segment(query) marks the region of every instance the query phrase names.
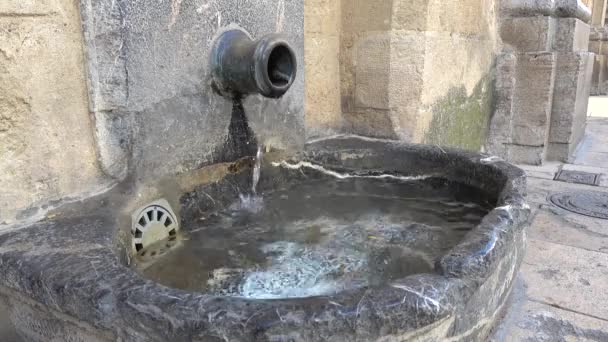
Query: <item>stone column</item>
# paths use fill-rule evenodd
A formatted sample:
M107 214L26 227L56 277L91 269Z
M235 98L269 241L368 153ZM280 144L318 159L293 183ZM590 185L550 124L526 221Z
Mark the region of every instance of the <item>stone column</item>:
M593 9L592 15L592 19L591 24L595 27L603 27L606 19L606 11L608 3L608 0L594 0L593 3L592 9Z
M590 36L589 51L595 54L593 69L593 73L591 85L591 95L608 95L608 26L600 28L593 28Z
M329 134L342 128L340 80L340 65L339 61L340 47L341 17L341 1L331 0L306 0L304 8L305 18L305 67L300 69L305 71L306 86L305 91L306 95L306 121L307 135L311 137Z
M503 15L508 16L502 22L500 29L501 36L505 45L502 54L497 57L497 71L495 89L495 110L490 126L490 132L487 147L489 152L500 156L515 163L540 164L546 159L547 145L556 69L556 59L551 47L556 28L556 18L548 15L528 16L520 17L508 14L503 7Z
M594 55L588 52L590 25L576 18L558 18L556 34L553 46L556 56L556 77L551 118L551 128L549 134L549 143L547 155L548 160L568 162L583 136L586 125L586 120L592 73Z
M592 55L587 50L589 27L587 23L591 18L591 11L579 1L541 1L529 2L516 0L502 2L501 14L503 18L500 30L504 45L502 54L497 58L497 72L495 90L495 110L490 126L490 133L487 145L488 151L512 162L538 165L549 159L566 160L576 147L584 130L591 73Z

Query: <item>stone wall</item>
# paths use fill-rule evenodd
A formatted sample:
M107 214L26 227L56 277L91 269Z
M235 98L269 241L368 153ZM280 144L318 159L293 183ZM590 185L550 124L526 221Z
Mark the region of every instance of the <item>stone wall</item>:
M233 101L220 96L211 89L209 59L214 40L222 32L231 28L244 28L255 40L267 34L278 32L285 34L296 50L298 66L304 66L303 31L304 7L302 1L253 0L195 1L170 0L160 1L153 6L147 3L124 0L81 0L81 6L87 55L91 110L95 117L102 168L109 174L120 179L130 172L137 180L144 181L166 175L189 171L203 166L238 157L226 149L232 111L241 109ZM267 99L258 95L246 97L243 101L243 108L260 143L282 148L296 148L304 142L304 73L301 67L296 80L286 95L279 99Z
M463 147L479 150L484 142L490 113L494 57L498 44L496 33L496 1L471 0L454 2L428 0L415 2L399 0L365 1L361 0L333 1L322 13L317 10L307 10L307 22L315 23L322 20L325 25L323 35L327 42L331 36L331 48L317 49L317 36L309 37L313 25L307 25L307 57L312 56L307 63L307 87L315 88L307 97L307 116L331 118L333 123L341 123L343 132L372 136ZM319 65L317 54L329 59L337 52L333 41L339 32L339 77L336 77L336 60ZM315 67L323 68L328 65L330 71L323 71L333 82L320 84L315 82ZM318 7L319 1L308 0L306 7ZM337 15L342 19L339 29L333 24ZM340 85L339 91L335 86L337 79Z
M305 70L306 85L305 89L306 105L306 128L308 137L330 134L341 131L343 125L340 100L340 65L339 60L341 32L341 2L337 0L305 0Z
M81 25L77 2L70 0L37 1L33 0L1 0L0 5L0 190L0 223L11 223L16 217L23 218L35 213L40 205L69 196L73 196L91 189L101 182L102 176L98 168L92 127L87 106L87 94L85 78Z

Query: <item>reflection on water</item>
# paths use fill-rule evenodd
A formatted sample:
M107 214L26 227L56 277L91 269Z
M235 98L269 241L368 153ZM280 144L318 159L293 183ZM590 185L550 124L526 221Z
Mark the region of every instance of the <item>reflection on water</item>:
M167 254L143 271L145 276L168 286L220 295L253 298L287 298L326 295L347 289L379 285L408 275L433 271L433 262L458 243L468 231L479 223L488 210L488 205L482 203L478 194L463 195L461 189L457 201L452 188L432 186L427 182L402 182L374 179L329 179L311 183L294 185L289 189L266 194L262 197L245 197L226 210L200 219L197 228L190 232L182 246Z

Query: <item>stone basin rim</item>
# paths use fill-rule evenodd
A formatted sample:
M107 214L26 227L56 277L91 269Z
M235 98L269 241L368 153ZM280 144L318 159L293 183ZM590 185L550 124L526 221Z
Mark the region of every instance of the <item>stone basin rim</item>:
M436 263L435 273L412 275L377 288L363 288L341 292L333 296L280 299L252 299L214 296L170 288L145 279L124 265L107 244L114 231L89 244L97 243L98 248L81 253L49 252L45 259L48 264L38 273L28 272L40 268L38 257L29 258L27 252L13 254L9 242L26 238L30 234L38 235L39 239L33 245L46 240L39 235L52 234L62 221L44 221L25 228L0 233L0 270L7 275L0 280L0 287L26 294L32 299L62 313L70 315L95 327L109 331L116 329L114 321L128 319L141 324L151 331L167 336L213 331L214 326L241 326L247 335L257 328L285 324L283 315L296 311L305 313L301 328L334 319L354 319L358 324L363 320L362 311L374 316L393 313L396 308L401 312L416 312L416 320L426 316L428 322L436 322L453 315L459 306L477 290L501 260L506 251L507 239L522 229L531 211L525 202L525 175L522 170L492 156L448 148L345 136L315 141L308 144L308 151L313 154L337 155L344 151L368 150L380 153L412 153L438 163L446 162L450 165L472 166L505 179L496 206L456 247ZM64 265L60 261L53 267L53 261L73 257L71 278L63 278L56 276ZM101 263L102 281L93 276L85 255ZM107 227L109 223L102 218L93 216L89 222L92 227ZM232 311L234 316L220 315L214 318L213 313ZM359 141L366 148L354 148L350 145ZM164 332L159 326L170 327Z

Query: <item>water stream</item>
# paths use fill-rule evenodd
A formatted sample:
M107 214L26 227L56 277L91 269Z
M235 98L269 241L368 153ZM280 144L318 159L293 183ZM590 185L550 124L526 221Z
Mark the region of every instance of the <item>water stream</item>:
M252 194L255 195L257 194L257 185L258 185L261 173L261 165L263 160L264 146L260 144L257 151L256 156L255 163L252 175Z

